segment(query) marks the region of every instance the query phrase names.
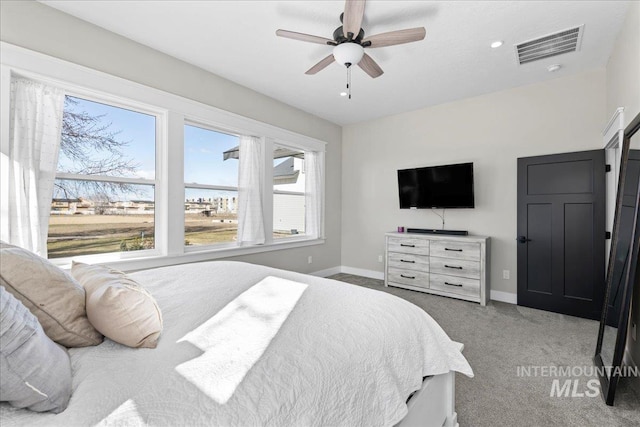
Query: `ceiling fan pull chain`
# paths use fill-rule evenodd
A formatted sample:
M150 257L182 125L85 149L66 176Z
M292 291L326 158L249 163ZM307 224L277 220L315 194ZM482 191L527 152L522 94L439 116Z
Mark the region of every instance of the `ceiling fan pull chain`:
M351 67L349 66L347 66L347 85L348 95L348 99L351 99Z

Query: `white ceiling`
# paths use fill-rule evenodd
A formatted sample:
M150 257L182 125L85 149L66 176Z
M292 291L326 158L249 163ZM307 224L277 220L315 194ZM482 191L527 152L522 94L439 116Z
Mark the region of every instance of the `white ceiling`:
M331 38L344 8L344 1L77 1L42 1L48 5L112 31L308 112L339 124L349 124L526 84L533 83L605 66L628 8L628 2L600 1L369 1L366 6L363 27L367 35L413 27L424 26L427 32L426 40L404 45L367 50L386 73L373 80L359 68L354 68L352 76L353 99L349 100L339 96L346 83L346 69L335 63L314 76L304 75L305 70L332 52L331 47L276 37L275 30L284 29ZM513 45L583 24L584 34L580 51L519 66L516 61ZM550 74L545 67L556 62L563 65L560 71ZM502 48L491 49L488 44L496 40L504 40Z

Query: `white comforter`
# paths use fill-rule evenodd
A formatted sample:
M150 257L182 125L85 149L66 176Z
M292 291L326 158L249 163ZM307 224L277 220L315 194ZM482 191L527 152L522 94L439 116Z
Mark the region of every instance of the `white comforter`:
M244 263L219 261L155 269L131 274L153 294L162 309L164 330L157 349L131 349L108 340L96 347L70 350L73 372L73 395L67 409L61 415L43 414L10 408L5 402L0 407L1 425L107 425L324 426L388 426L399 422L407 413L406 400L411 393L420 388L423 377L457 371L472 377L470 365L436 322L421 309L406 301L389 294L336 281ZM233 334L230 319L256 307L256 294L249 300L238 297L268 276L279 277L309 285L299 289L297 297L283 296L283 308L261 315L272 325L261 331L249 327L247 343ZM222 333L223 339L209 340L205 333L212 324L212 334ZM234 363L236 354L248 355L240 362ZM216 346L218 352L213 356L207 351ZM260 345L250 344L262 340Z

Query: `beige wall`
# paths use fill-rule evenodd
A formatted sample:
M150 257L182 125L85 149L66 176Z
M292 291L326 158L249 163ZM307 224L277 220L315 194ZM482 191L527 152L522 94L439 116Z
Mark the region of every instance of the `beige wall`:
M492 237L491 260L491 289L516 294L516 182L517 158L522 157L602 148L601 130L605 121L605 70L596 70L538 84L512 89L349 126L343 127L342 262L345 266L383 272L383 264L376 259L384 252L384 232L393 230L398 226L426 228L441 228L440 218L428 210L399 210L396 169L474 161L476 209L446 210L446 228L469 230L470 234L485 235ZM502 279L502 270L510 270L510 280Z
M326 157L327 170L336 172L326 173L326 244L295 250L285 250L243 257L239 259L302 272L310 272L334 267L340 264L341 205L341 127L292 107L186 63L44 5L33 1L4 1L0 1L0 40L188 98L238 114L328 142ZM313 264L307 264L308 255L313 256Z
M623 26L620 31L606 69L607 111L607 115L611 116L617 107L624 107L625 123L629 124L640 111L640 2L632 2ZM631 320L640 328L640 279L635 284ZM640 336L637 337L637 341L633 341L630 329L627 344L627 348L636 364L640 364Z
M631 2L627 16L621 29L606 67L607 111L607 118L611 117L618 107L624 107L625 121L627 125L640 111L640 2Z

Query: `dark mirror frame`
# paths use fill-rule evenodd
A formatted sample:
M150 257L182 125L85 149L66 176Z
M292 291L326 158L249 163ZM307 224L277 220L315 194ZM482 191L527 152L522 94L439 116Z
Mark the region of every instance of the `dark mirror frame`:
M609 367L604 365L601 354L609 300L609 292L613 283L614 273L613 268L615 264L617 248L620 237L620 224L625 181L629 159L630 142L632 137L640 130L640 114L638 114L625 130L622 145L622 154L616 201L615 217L606 279L605 296L596 349L593 360L598 370L598 375L602 392L602 396L607 405L613 405L617 385L620 378L620 370L614 368L621 367L626 344L627 333L633 289L636 281L640 280L640 273L638 269L638 259L640 255L640 222L639 218L640 202L636 202L628 260L626 264L626 274L622 279L622 302L619 315L616 342L613 354L613 361L609 377L605 372ZM639 182L637 193L640 198L640 182Z

